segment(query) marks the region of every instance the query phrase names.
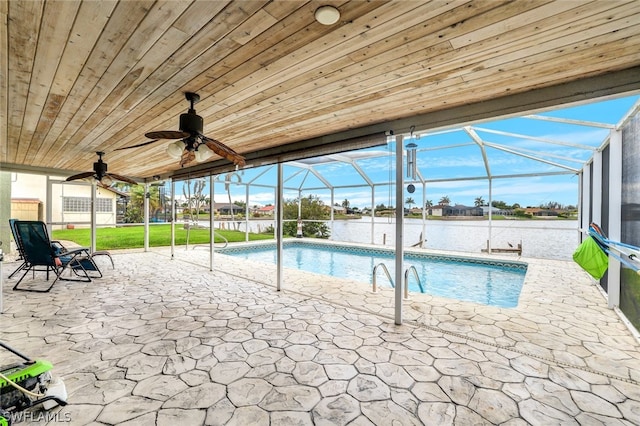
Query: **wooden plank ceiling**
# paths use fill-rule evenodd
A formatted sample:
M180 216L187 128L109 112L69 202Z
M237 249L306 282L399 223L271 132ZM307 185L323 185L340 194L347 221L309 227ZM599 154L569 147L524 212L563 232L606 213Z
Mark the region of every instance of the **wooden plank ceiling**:
M90 170L97 151L104 151L109 171L141 179L180 171L179 161L167 156L168 139L125 151L115 149L149 141L143 134L156 130L179 130L179 115L189 109L183 93L196 92L202 97L195 110L204 118L204 135L220 140L241 154L259 155L262 150L401 119L473 105L520 94L524 106L527 94L592 78L618 74L623 76L607 94L638 88L640 57L640 1L556 1L538 0L498 1L439 0L435 1L164 1L0 1L2 22L0 39L0 166L6 169L35 168L59 170L62 175ZM342 14L337 24L324 26L314 20L314 11L323 4L335 5ZM585 99L599 93L581 93ZM218 155L207 160L220 163Z

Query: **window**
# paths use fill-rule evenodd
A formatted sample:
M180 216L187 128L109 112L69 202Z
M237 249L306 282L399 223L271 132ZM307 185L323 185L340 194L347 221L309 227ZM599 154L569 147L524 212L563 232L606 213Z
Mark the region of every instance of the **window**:
M63 197L63 212L82 213L87 213L91 212L91 197ZM109 198L96 198L96 211L99 213L109 213L113 212L113 200Z

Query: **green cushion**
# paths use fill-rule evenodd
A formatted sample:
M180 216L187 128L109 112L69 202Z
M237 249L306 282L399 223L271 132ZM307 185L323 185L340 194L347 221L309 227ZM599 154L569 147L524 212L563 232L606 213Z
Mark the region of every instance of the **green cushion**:
M608 256L599 246L597 242L590 236L589 236L580 244L574 253L573 256L574 261L580 265L583 269L596 279L600 279L604 274L608 267Z

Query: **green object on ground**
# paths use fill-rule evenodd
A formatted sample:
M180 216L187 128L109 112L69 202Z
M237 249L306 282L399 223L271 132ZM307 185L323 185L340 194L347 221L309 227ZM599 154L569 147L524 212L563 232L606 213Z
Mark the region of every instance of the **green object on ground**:
M22 364L11 367L2 372L7 378L13 382L19 382L29 378L35 378L44 373L52 369L52 364L45 360L35 360L32 364L26 365ZM8 382L1 378L0 379L0 389L2 388L11 386Z
M596 241L590 236L589 236L580 244L574 253L573 256L574 261L593 277L599 280L605 273L608 267L608 256L600 247Z

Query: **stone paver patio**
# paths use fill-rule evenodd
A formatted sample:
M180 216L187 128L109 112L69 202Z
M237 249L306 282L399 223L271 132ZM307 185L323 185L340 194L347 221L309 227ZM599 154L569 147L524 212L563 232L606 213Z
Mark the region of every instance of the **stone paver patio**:
M412 295L404 309L405 324L397 327L393 320L393 289L383 289L375 294L365 285L287 269L282 292L275 291L275 265L255 264L215 253L216 270L208 271L208 251L178 248L172 261L167 250L114 252L115 269L98 259L106 277L87 283L58 282L49 294L10 291L15 281L6 278L18 263L4 262L4 312L0 316L0 340L31 356L52 361L55 375L63 377L70 397L54 422L66 419L73 425L291 425L548 424L640 425L640 344L613 310L607 308L606 301L591 279L573 262L524 259L530 265L518 308L498 308L424 295ZM3 365L16 360L2 351L0 361ZM37 274L33 284L41 283L45 274ZM45 424L40 420L20 424Z

